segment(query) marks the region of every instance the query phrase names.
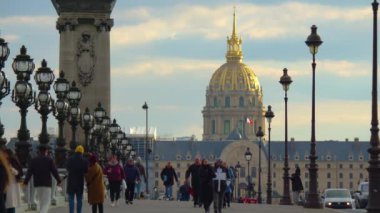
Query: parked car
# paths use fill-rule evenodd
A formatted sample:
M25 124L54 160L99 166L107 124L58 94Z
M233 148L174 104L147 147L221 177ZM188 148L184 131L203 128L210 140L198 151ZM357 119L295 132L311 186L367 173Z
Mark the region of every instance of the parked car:
M358 186L358 190L354 192L354 196L356 208L366 208L368 202L368 198L369 188L368 182L361 182Z
M326 189L322 195L323 205L325 208L350 209L355 209L355 204L354 200L351 195L350 191L347 189Z

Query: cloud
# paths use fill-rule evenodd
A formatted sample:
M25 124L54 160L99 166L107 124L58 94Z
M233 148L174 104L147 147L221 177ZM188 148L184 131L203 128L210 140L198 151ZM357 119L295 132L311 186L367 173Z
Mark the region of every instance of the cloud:
M57 18L58 17L48 16L14 16L10 17L4 17L0 19L0 25L3 26L15 26L26 25L36 27L42 27L51 28L55 25Z
M131 63L120 65L112 69L112 75L129 77L134 76L152 75L164 77L170 75L179 74L183 74L187 75L195 73L209 73L211 74L221 66L226 61L220 60L203 60L179 58L155 58L135 61ZM309 75L311 68L309 61L290 61L268 60L260 60L256 61L246 61L245 64L252 68L256 75L260 77L279 78L282 74L284 64L291 64L291 66L287 67L292 77ZM326 60L319 60L317 68L319 73L323 73L329 75L346 78L352 78L366 76L370 74L371 69L368 61Z
M168 8L153 8L139 7L116 13L119 14L127 14L115 18L119 19L120 26L115 26L111 34L111 40L114 48L118 48L125 45L135 45L160 40L169 40L175 38L179 38L195 36L207 39L221 39L230 34L232 22L232 12L233 4L229 5L212 5L208 6L194 5L179 5ZM309 25L317 19L320 24L336 21L341 25L346 23L355 24L366 21L372 12L367 8L362 8L338 7L316 4L311 4L296 2L286 2L288 3L259 5L251 3L240 4L237 10L237 30L244 38L251 39L271 39L280 37L284 38L296 36L303 36L308 34L310 30Z

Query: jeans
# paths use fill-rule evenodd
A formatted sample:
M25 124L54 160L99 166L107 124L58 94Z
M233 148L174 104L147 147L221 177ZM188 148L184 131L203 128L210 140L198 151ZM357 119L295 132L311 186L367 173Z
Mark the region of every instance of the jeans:
M135 182L133 181L125 183L127 184L127 188L125 192L125 200L128 201L133 201L134 196Z
M99 209L99 213L103 213L103 203L96 203L98 204L93 204L92 207L92 213L97 213L97 209Z
M140 180L139 182L135 184L135 195L138 200L140 198L141 188L142 183Z
M172 185L167 185L169 186L165 186L165 191L166 189L165 194L168 199L172 199Z
M117 201L120 197L121 185L121 180L119 181L109 181L110 192L110 196L111 202Z
M76 195L77 207L77 213L81 213L82 211L82 207L83 193L69 193L69 211L70 213L74 213L75 212L74 210L75 206L75 202L74 200Z
M224 192L222 191L220 192L214 192L213 195L214 209L214 213L221 213L222 211L222 207L224 196Z
M8 208L6 211L6 213L16 213L16 209L14 208Z

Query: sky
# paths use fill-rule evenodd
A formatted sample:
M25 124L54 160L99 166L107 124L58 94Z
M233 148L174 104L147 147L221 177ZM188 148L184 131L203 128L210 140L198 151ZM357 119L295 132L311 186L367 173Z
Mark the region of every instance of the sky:
M206 88L215 70L225 63L226 39L232 32L233 7L236 6L237 32L243 39L243 62L253 69L263 88L264 106L271 105L275 115L272 122L271 139L279 141L284 140L284 91L279 83L283 68L287 68L293 81L288 92L288 135L296 140L311 140L311 56L305 42L313 24L318 27L318 33L323 41L316 58L316 130L317 140L353 140L356 136L362 141L368 141L370 137L372 66L372 14L371 1L346 0L342 1L320 0L207 0L178 1L174 0L117 0L112 15L114 26L111 31L111 117L116 119L123 129L136 126L145 126L145 111L141 108L146 100L149 107L149 126L157 127L157 134L162 137L171 137L196 135L198 139L202 139L203 125L202 109L205 105ZM22 44L26 46L29 54L35 60L36 68L40 67L42 59L46 59L49 67L57 73L59 69L59 34L55 27L58 16L51 2L47 0L2 0L0 11L0 36L8 42L11 52L4 69L13 88L16 76L10 67ZM20 125L20 116L17 108L9 95L2 100L0 116L5 128L5 138L15 137ZM29 129L32 137L37 137L41 128L40 116L32 105L27 116ZM57 129L57 121L50 113L47 126Z

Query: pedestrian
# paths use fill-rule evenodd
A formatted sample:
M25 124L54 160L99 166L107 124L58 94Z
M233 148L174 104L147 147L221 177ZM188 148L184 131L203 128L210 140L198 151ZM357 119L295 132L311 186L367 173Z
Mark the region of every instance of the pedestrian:
M6 212L5 202L6 192L7 189L11 178L11 172L9 167L9 163L8 163L3 150L0 150L0 211L1 213Z
M146 184L147 179L144 166L142 165L141 161L141 157L137 157L135 165L138 169L140 174L140 181L136 183L135 188L135 197L138 199L143 198L144 196L143 189L142 191L140 190L145 188L142 187Z
M227 162L223 162L223 167L227 168L228 173L229 177L229 178L226 182L226 189L223 202L223 207L230 207L230 205L233 195L234 187L233 183L235 182L235 178L234 169L233 167L228 167L226 163Z
M208 159L203 159L201 163L200 174L200 192L199 196L205 210L205 213L209 213L210 210L210 206L213 200L213 192L212 181L215 176L215 172L214 174L213 169L208 163Z
M161 172L160 176L162 180L165 187L165 195L168 200L173 200L172 193L172 188L174 184L174 178L176 182L178 185L178 178L174 168L172 166L170 162L168 162L164 169Z
M123 168L120 164L118 160L118 158L115 154L111 154L110 159L105 169L105 175L106 173L108 179L110 192L111 206L112 207L118 206L118 201L120 197L121 188L122 180L125 178Z
M81 213L82 211L83 196L84 186L84 177L88 170L88 160L83 157L84 149L82 145L79 145L75 148L75 152L71 155L67 161L67 165L66 166L68 174L67 183L67 192L69 196L69 213L75 213L75 197L76 199L76 207L77 213Z
M92 213L97 213L97 210L99 210L99 213L103 213L103 206L105 195L105 189L103 176L103 172L101 167L98 163L96 155L92 154L90 154L89 159L89 164L88 171L85 176L87 187L88 198L88 202L92 207Z
M179 191L179 200L182 201L189 201L190 199L190 189L191 191L189 183L187 180L185 180L183 185L180 186Z
M302 190L303 192L303 186L302 181L300 177L301 174L300 169L298 165L296 165L296 168L295 173L292 174L290 178L291 179L292 187L293 199L293 203L297 205L303 200L300 194Z
M135 191L135 186L136 182L140 182L140 174L138 168L135 166L132 158L129 158L127 161L126 165L124 167L125 179L127 187L125 191L125 200L126 204L133 204L134 193Z
M25 179L23 184L26 186L33 175L33 181L37 196L39 199L40 213L47 213L51 202L51 200L52 174L56 180L58 185L62 183L56 167L52 158L48 155L49 151L49 147L46 145L39 145L39 155L31 160L29 167L26 174Z
M228 170L222 164L222 162L219 158L215 163L214 170L215 176L213 179L213 192L214 212L217 213L222 213L222 208L223 204L224 196L227 186L227 181L229 178Z
M201 203L199 198L200 182L200 171L201 165L200 158L197 157L192 165L190 165L185 174L185 178L188 183L190 182L188 180L191 174L191 186L192 190L193 202L194 207L196 207L198 205L200 208L202 204Z
M20 182L23 175L22 167L21 166L18 160L15 155L11 149L8 149L4 150L5 157L6 157L9 164L10 172L11 172L10 179L8 187L6 191L6 205L7 213L15 213L17 207L20 207L21 203L21 193L20 186L19 182Z

